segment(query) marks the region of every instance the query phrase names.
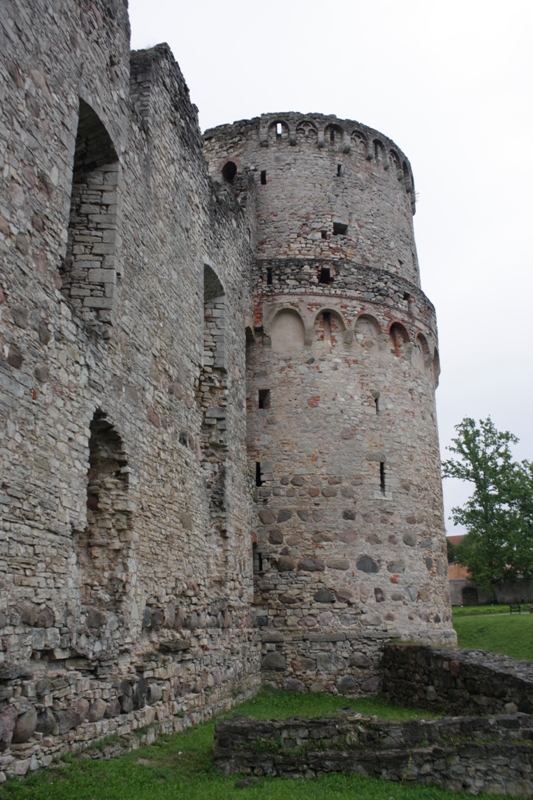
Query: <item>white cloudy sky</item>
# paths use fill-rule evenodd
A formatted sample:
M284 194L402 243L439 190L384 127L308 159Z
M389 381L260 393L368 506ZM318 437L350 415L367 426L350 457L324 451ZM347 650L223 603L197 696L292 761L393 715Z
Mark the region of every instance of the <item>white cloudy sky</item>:
M199 108L202 129L268 112L283 111L318 112L358 120L391 136L410 158L419 197L415 225L423 288L437 307L442 371L437 397L442 451L453 435L453 426L466 415L479 419L491 415L497 427L513 431L521 440L515 455L533 460L533 373L532 369L533 211L533 4L528 0L381 0L271 0L259 4L250 0L205 0L196 3L167 0L130 0L133 49L168 41L188 83L193 101ZM468 495L465 485L445 481L446 512Z

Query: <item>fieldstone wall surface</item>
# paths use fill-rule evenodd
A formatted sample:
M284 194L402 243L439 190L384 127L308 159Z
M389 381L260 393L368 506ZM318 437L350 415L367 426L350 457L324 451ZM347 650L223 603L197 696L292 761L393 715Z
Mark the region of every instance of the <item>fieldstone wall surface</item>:
M252 692L259 683L259 653L251 622L252 582L251 550L252 498L248 486L245 440L245 319L251 315L250 263L254 245L253 184L243 179L238 187L213 187L207 173L196 113L182 75L166 44L130 55L126 4L120 0L25 2L7 0L0 13L1 80L0 177L0 779L47 764L55 753L149 724L157 731L183 727ZM205 268L215 273L225 296L223 307L206 305ZM205 358L205 336L222 311L217 360Z
M207 131L204 138L211 176L224 184L231 166L257 176L257 249L253 269L255 339L249 342L247 358L248 449L251 474L255 474L259 524L256 528L254 603L262 645L264 678L285 688L368 693L380 688L380 651L387 638L417 639L438 643L456 643L450 614L434 393L439 371L435 312L420 287L412 224L413 186L409 164L392 141L356 122L317 115L268 115Z
M533 714L533 663L526 661L518 661L503 655L482 651L430 648L422 645L386 644L382 661L383 677L383 691L393 702L445 712L486 714L523 712Z
M116 732L125 737L141 726L156 732L180 728L255 691L262 678L294 688L373 693L380 686L382 644L394 637L454 642L447 589L434 393L439 367L434 309L420 289L412 225L414 186L409 162L389 139L359 124L316 115L267 116L200 135L196 108L167 44L130 54L126 0L5 0L0 9L0 621L0 779L45 765L53 755Z
M436 720L414 720L407 722L386 722L349 712L341 717L318 719L296 718L280 721L261 721L241 717L217 723L215 731L214 757L218 767L227 774L309 777L332 772L350 772L404 783L432 784L456 791L466 791L476 795L482 792L529 797L533 796L533 717L525 714L481 718L477 717L447 718Z

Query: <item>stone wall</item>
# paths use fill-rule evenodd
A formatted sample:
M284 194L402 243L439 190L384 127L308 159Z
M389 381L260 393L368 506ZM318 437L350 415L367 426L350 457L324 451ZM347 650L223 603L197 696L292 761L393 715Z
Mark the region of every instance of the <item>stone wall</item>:
M126 0L5 0L0 15L0 404L0 716L2 720L0 778L48 763L53 754L117 731L123 736L148 723L167 731L209 715L259 686L261 658L266 679L293 687L370 693L380 687L380 649L390 637L454 640L447 593L434 391L439 369L434 308L420 290L412 225L413 183L409 162L389 139L359 124L316 115L269 116L208 133L203 142L185 81L167 45L130 54Z
M223 185L251 172L257 180L257 247L252 273L255 337L247 351L248 448L250 472L255 478L260 525L255 528L256 551L254 604L261 637L265 680L287 688L366 693L379 689L381 645L389 638L415 638L433 642L456 642L450 615L434 393L439 372L435 310L420 288L412 224L413 200L410 166L393 142L355 122L328 117L292 114L266 116L207 131L204 137L210 174ZM397 154L405 169L396 169Z
M518 661L502 655L480 651L430 648L420 645L388 644L385 648L382 662L383 676L383 691L392 701L402 705L410 705L441 712L490 714L523 712L533 714L533 663L525 661Z
M0 719L2 723L0 778L45 765L56 752L152 723L157 731L179 728L253 691L258 684L259 654L251 622L252 582L251 550L252 500L248 487L245 441L245 321L252 313L249 267L254 246L253 185L213 186L206 171L196 113L183 78L167 46L130 55L126 4L118 0L26 2L7 0L0 15L2 125L0 129L0 420ZM210 320L223 311L223 359L208 360L204 353L206 321L204 274L208 266L226 294L224 308L215 305ZM215 459L216 488L208 483Z
M280 721L260 721L242 717L216 723L214 755L218 767L227 774L240 774L258 776L314 777L323 773L342 772L381 778L406 784L432 784L456 791L466 791L476 795L482 792L530 797L533 793L533 719L531 715L521 714L508 716L447 718L436 720L414 720L407 722L386 722L349 712L336 717L319 719L296 718Z

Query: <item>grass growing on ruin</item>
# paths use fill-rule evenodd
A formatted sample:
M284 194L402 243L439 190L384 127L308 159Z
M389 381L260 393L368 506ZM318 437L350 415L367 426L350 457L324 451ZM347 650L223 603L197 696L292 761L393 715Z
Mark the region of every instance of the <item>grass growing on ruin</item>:
M368 716L375 715L382 719L391 720L404 720L424 718L432 718L438 715L428 711L414 708L404 708L393 705L383 697L357 698L330 695L321 693L296 693L288 691L264 688L253 698L240 705L231 712L230 716L245 715L260 719L281 719L294 716L322 717L335 714L342 710L349 709Z
M492 605L485 605L453 607L453 614L454 620L459 617L468 616L493 615L510 614L509 604L496 604ZM522 614L529 613L530 603L521 604L521 610Z
M14 779L0 788L1 800L129 800L219 800L236 797L245 800L321 800L325 797L337 800L357 797L374 800L457 800L458 795L432 787L413 786L389 783L382 780L335 774L312 780L271 779L261 778L254 785L244 788L235 788L238 777L221 775L212 762L214 723L210 722L192 728L181 734L163 737L150 747L134 751L108 761L78 758L56 769L40 772L20 781ZM246 714L258 718L285 717L298 714L325 715L347 706L366 714L375 714L387 719L406 719L429 715L414 709L398 709L379 697L361 700L323 695L302 695L278 691L261 691L258 696L234 709L232 714Z
M453 624L458 636L458 647L489 650L493 652L505 654L517 659L524 659L533 661L533 614L526 613L500 616L494 615L458 615L454 610L453 617Z

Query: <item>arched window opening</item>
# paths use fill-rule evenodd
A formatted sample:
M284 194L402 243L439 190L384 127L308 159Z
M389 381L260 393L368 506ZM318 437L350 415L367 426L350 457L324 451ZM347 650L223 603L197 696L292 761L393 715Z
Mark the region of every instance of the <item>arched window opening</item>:
M132 514L128 500L129 478L128 462L121 437L102 411L97 410L90 425L88 482L87 491L87 525L83 539L80 543L81 589L82 604L106 611L118 611L130 583L129 551L131 538Z
M427 340L423 334L418 334L415 341L415 345L412 358L412 362L421 370L422 370L431 364L431 356Z
M228 406L225 342L225 293L224 288L217 274L209 265L204 265L204 315L203 338L203 364L200 374L198 399L202 409L201 443L202 457L201 464L208 496L209 512L209 533L212 537L211 542L215 549L217 569L213 573L213 581L224 582L227 576L227 501L226 497L227 483L227 447L226 418Z
M118 157L112 141L105 127L93 109L80 99L78 125L75 148L66 256L60 268L62 280L62 292L73 308L87 321L94 320L108 324L112 322L113 295L116 278L116 256Z
M271 142L276 144L288 142L289 140L289 129L287 123L278 120L269 124L269 139Z
M343 141L343 131L341 127L337 125L330 125L326 127L325 134L325 141L333 145L341 146Z
M345 326L342 319L338 313L334 311L325 310L319 313L315 319L314 328L314 341L320 344L327 348L332 348L343 342L343 337Z
M224 289L215 271L206 264L204 270L204 367L217 368L221 369L225 367L224 337L225 333L225 294Z
M316 127L312 123L307 121L302 121L304 122L299 123L296 129L297 140L302 142L306 140L313 143L316 143L318 138L318 133Z
M374 156L377 163L382 163L384 160L384 148L382 142L378 140L373 140L374 150Z
M270 333L272 351L287 354L296 353L300 351L304 348L305 340L305 333L302 319L298 313L291 309L284 309L277 313L273 321Z
M222 168L221 173L223 178L226 183L232 183L237 173L237 165L232 161L228 161Z
M409 338L406 329L399 323L393 323L390 329L391 351L395 356L399 357L404 354L404 346L409 340Z
M376 319L369 315L361 315L357 320L355 326L355 339L361 346L370 350L378 343L380 334L380 328Z
M355 153L359 155L359 157L366 157L367 153L367 145L366 140L363 134L358 131L353 131L351 137L351 141L353 145Z

